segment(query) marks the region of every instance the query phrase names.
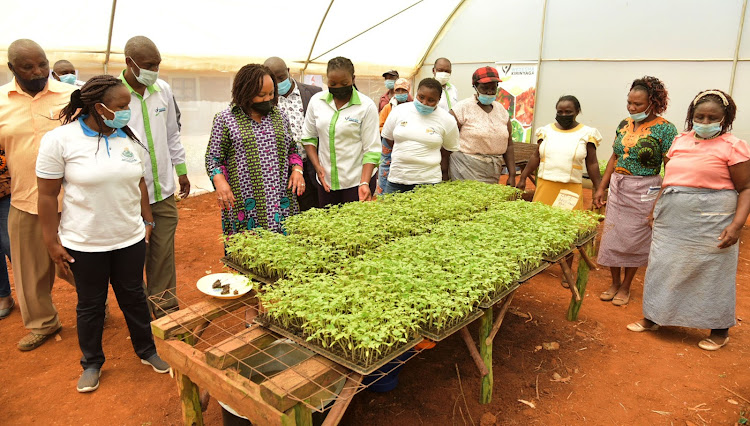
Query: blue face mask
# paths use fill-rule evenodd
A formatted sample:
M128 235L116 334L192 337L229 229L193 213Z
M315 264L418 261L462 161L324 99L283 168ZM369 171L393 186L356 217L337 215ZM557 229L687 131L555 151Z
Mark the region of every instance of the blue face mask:
M395 94L394 96L396 100L400 103L406 102L408 99L408 94Z
M74 74L66 74L62 75L58 75L59 78L62 83L71 84L69 85L74 85L76 81L76 75Z
M495 100L495 96L493 95L478 94L478 101L483 105L491 105L494 100Z
M395 80L385 80L385 87L389 90L390 90L394 89L395 85Z
M631 119L635 122L640 122L644 120L648 117L649 113L648 113L650 106L650 104L648 108L642 112L633 114L630 114Z
M722 129L722 123L720 122L705 124L697 123L693 121L693 130L695 130L696 135L704 139L708 139L718 134Z
M279 83L278 84L278 94L281 96L285 96L289 91L291 89L292 85L290 78L287 78L287 79Z
M112 111L103 104L101 104L105 109L114 114L114 118L112 120L108 119L103 115L101 116L105 125L111 128L118 129L122 128L127 125L131 117L131 111L129 110Z
M428 106L423 104L416 99L415 99L413 103L418 112L423 115L428 115L435 111L436 107L437 106Z

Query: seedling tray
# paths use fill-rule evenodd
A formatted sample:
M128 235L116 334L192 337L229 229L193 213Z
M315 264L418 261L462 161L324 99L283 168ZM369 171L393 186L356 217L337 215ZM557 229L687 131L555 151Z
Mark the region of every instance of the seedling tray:
M585 236L582 237L576 241L575 245L576 247L580 247L586 244L595 238L597 234L597 232L595 229Z
M544 262L545 261L553 264L558 262L572 252L573 248L572 247L566 250L565 250L553 257L543 257Z
M420 334L425 337L433 341L437 342L443 340L454 333L482 316L485 313L480 309L478 309L453 326L438 333L437 332L424 329L425 328L420 329Z
M487 309L491 308L498 303L509 294L513 292L520 286L521 282L519 282L512 284L506 289L502 290L503 291L497 293L493 298L486 302L480 303L479 307L483 309Z
M374 363L364 366L320 346L310 342L306 341L305 337L299 335L289 330L275 324L265 317L261 315L254 319L255 322L276 333L292 340L296 343L315 352L320 355L349 369L363 375L369 375L414 347L424 339L420 336L416 336L413 340L391 351L384 355Z
M225 256L220 259L223 264L228 267L254 280L264 284L271 284L275 282L272 278L263 277L253 273L242 266L229 257Z
M528 280L547 269L551 264L546 261L542 261L538 267L534 269L529 271L520 277L517 281L519 284L523 283Z

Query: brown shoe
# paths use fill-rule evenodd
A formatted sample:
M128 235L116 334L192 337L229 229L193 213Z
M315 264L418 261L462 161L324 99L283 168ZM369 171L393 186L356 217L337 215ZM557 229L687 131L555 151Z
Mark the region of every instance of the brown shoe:
M61 326L50 334L37 334L32 332L27 335L20 340L17 345L19 350L24 351L30 351L37 348L43 344L47 340L51 337L56 334L61 330L62 326Z

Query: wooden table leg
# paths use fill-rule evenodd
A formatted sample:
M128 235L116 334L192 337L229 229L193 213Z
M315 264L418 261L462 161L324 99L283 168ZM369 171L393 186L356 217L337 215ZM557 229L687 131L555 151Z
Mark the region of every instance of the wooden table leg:
M496 316L495 321L485 343L488 345L492 345L494 339L501 326L506 313L514 296L515 292L514 290L513 292L504 297L500 310Z
M491 331L493 323L493 307L485 310L484 315L480 318L479 339L480 354L488 371L488 374L482 377L480 400L481 404L486 404L490 403L492 398L493 384L492 357L492 341L488 346L487 341Z
M312 426L312 409L304 403L300 402L290 409L285 413L291 418L295 418L295 426Z
M585 293L588 281L590 267L588 263L583 259L579 261L577 279L574 285L571 285L571 288L576 288L580 296ZM567 315L567 319L570 321L576 321L578 317L578 314L582 304L582 298L576 299L575 297L571 299ZM594 242L592 241L579 248L581 252L593 255L594 247Z
M203 420L199 394L198 388L189 378L178 371L174 371L177 382L180 397L182 405L183 424L187 426L204 426Z
M459 333L464 341L468 349L471 356L478 368L482 376L486 376L489 372L481 355L477 349L473 340L466 326L459 331Z
M581 297L577 287L572 279L572 271L567 263L566 256L558 262L562 268L563 274L565 277L569 288L576 302L581 302Z

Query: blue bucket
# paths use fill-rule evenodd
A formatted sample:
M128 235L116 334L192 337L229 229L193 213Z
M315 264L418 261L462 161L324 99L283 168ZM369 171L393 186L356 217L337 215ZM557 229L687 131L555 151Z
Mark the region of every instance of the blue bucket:
M380 368L373 373L363 378L363 385L366 385L370 391L381 393L389 392L396 388L398 384L398 375L403 367L405 362L417 352L411 349L402 354Z

